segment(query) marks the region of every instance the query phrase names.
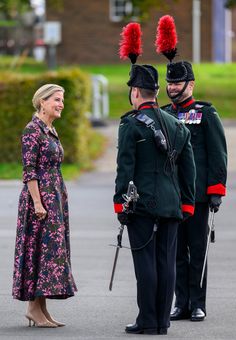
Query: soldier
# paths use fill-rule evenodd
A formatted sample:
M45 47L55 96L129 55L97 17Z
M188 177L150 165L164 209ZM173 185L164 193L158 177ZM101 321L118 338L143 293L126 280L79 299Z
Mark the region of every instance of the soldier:
M127 85L130 87L129 98L134 110L122 115L119 127L116 185L114 200L114 207L120 223L127 226L132 253L137 284L137 300L139 312L135 323L126 326L126 332L136 334L167 334L167 330L170 325L170 313L174 290L175 280L175 265L177 230L180 220L194 214L195 168L190 140L190 134L187 128L175 118L161 110L158 106L156 99L159 87L157 70L152 65L137 65L134 60ZM139 196L135 210L132 214L124 210L124 195L131 180L136 185Z
M189 319L192 321L203 321L206 315L206 302L207 274L205 269L202 288L200 286L202 271L207 240L209 207L214 213L218 211L222 201L220 198L226 194L227 152L224 131L218 114L213 106L207 102L198 101L193 98L194 82L195 79L191 63L186 61L168 62L166 75L167 85L167 93L172 103L163 107L166 112L175 117L187 127L191 134L191 142L194 154L197 175L196 180L196 186L195 211L194 215L187 220L181 223L178 230L178 241L176 267L175 306L171 314L171 320Z

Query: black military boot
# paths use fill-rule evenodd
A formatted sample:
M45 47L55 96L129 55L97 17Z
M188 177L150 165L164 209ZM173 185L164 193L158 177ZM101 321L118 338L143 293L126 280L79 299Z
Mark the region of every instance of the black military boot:
M192 312L190 320L193 321L203 321L205 319L206 315L206 313L200 308L195 308Z
M174 307L174 308L171 314L170 315L170 320L173 321L179 320L190 319L191 314L190 311L179 307Z
M136 322L135 324L131 324L127 325L125 329L126 333L133 334L158 334L157 332L157 328L144 328L140 327Z

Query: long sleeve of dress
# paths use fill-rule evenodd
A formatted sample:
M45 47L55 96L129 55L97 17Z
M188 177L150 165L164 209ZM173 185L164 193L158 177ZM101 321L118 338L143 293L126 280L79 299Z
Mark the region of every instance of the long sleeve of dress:
M37 162L39 151L39 134L37 130L31 127L32 128L26 128L23 132L21 140L22 146L22 151L23 173L23 182L25 183L31 180L36 179L36 180L39 178L37 172Z

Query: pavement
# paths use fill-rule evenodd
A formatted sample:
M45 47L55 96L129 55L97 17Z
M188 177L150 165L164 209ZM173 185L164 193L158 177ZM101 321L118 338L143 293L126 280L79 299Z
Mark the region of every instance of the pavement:
M234 218L236 190L236 123L224 121L229 155L229 173L227 187L227 195L220 210L215 219L216 229L216 243L210 245L209 254L208 279L207 314L206 320L202 322L191 322L187 320L172 322L167 336L129 335L125 334L124 329L125 325L134 321L137 314L136 299L136 286L130 250L121 249L119 257L112 292L108 290L115 249L108 244L115 243L118 230L118 225L113 210L112 198L114 191L115 167L117 136L117 122L110 122L105 126L97 129L107 137L107 148L103 156L95 162L95 168L92 172L83 174L78 180L66 183L69 195L72 261L73 273L78 286L78 292L75 297L62 301L48 301L48 307L55 318L66 323L66 327L52 329L28 328L25 316L26 303L11 299L13 260L18 198L22 185L20 181L0 181L0 335L0 339L78 339L84 340L143 339L152 338L200 340L221 340L228 339L232 340L236 338L236 253L235 249L236 239L235 223ZM128 245L127 233L124 232L123 243Z

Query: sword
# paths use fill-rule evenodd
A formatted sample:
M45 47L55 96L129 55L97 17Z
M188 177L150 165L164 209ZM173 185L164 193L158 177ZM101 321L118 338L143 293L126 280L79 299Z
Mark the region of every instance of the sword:
M115 256L113 265L111 277L109 287L110 292L112 289L113 283L117 261L119 253L120 248L122 248L122 236L124 229L124 225L121 224L119 228L119 234L117 236L117 243Z
M203 280L206 266L207 258L209 250L209 246L210 242L214 243L215 241L215 233L214 218L215 214L214 211L212 211L209 220L210 220L209 227L209 231L208 235L207 242L206 250L204 259L202 271L200 284L200 288L202 288Z
M134 181L130 181L128 187L127 194L122 195L125 201L123 205L123 212L130 213L128 212L133 212L135 209L135 205L139 196L137 192L137 189L133 182ZM124 229L124 225L122 223L119 228L119 232L117 236L117 245L110 245L116 247L116 251L113 265L111 277L109 287L110 292L112 289L115 272L119 253L120 248L122 248L122 237ZM129 203L132 202L133 204L132 210L129 209Z

